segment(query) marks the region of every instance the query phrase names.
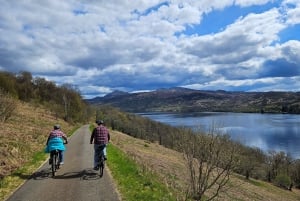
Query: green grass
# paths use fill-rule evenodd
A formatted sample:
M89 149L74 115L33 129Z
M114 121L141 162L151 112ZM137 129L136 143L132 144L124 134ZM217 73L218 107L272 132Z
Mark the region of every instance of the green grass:
M10 176L15 177L19 177L23 180L25 179L29 179L31 175L36 169L39 166L45 161L48 156L49 155L43 152L45 151L41 151L34 154L31 160L24 164L24 165L13 172L12 173ZM4 187L6 186L1 186Z
M108 147L108 153L109 159L107 163L117 184L123 200L130 201L143 200L152 201L167 201L176 200L173 195L167 187L159 181L158 177L153 174L142 169L138 165L119 149L113 145L110 144Z
M247 179L244 178L246 177L241 175L235 174L235 176L241 180L249 183L256 186L261 187L266 187L262 181L256 180L251 178Z
M166 187L158 178L155 174L145 170L127 155L118 148L112 144L108 144L108 159L107 163L120 192L123 201L129 201L143 200L152 201L170 201L177 200L171 190ZM88 128L92 131L94 128L93 124Z
M34 154L32 160L31 160L26 163L21 167L14 171L11 175L7 176L2 179L0 179L0 200L2 200L14 189L15 189L26 180L29 179L33 172L44 162L48 155L42 151L41 151Z

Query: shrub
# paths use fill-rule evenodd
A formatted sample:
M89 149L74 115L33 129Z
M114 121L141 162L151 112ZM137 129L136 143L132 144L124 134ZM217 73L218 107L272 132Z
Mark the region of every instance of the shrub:
M274 184L278 186L286 189L290 189L291 187L292 182L290 177L288 175L284 174L279 174L275 177Z
M4 92L4 90L0 89L0 121L3 122L7 121L12 115L13 113L16 108L16 100L11 96L7 93Z

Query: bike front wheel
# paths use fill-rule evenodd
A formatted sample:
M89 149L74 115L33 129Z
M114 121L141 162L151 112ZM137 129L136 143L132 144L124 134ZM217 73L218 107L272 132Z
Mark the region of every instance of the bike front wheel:
M105 165L104 161L101 161L99 167L99 172L100 170L99 174L100 172L100 177L104 176L103 175L103 173Z

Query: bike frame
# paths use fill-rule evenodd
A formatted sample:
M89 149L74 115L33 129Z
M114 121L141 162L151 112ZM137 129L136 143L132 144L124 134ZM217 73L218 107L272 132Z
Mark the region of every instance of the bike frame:
M55 176L55 172L60 168L60 161L59 152L60 150L55 149L57 150L52 150L50 153L50 157L52 160L51 166L52 174L53 178ZM63 144L67 144L69 142L65 141L64 142Z
M50 153L51 155L50 156L52 160L51 166L52 174L53 178L55 175L56 170L57 172L57 168L58 170L60 165L59 160L60 162L59 155L59 150L54 150Z
M104 150L105 146L100 146L98 149L100 153L99 156L99 165L98 163L100 176L101 178L103 175L103 171L105 166L105 162L103 148Z

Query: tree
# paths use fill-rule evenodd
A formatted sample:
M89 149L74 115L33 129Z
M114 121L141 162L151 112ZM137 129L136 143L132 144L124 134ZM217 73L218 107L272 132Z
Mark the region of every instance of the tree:
M23 71L25 72L21 72L17 77L17 81L18 93L20 99L24 101L28 101L33 98L34 98L34 96L33 92L34 92L32 80L32 76L30 72Z
M87 114L86 113L86 106L80 95L79 91L73 85L67 84L63 84L60 89L61 93L61 99L63 104L64 112L64 119L67 121L75 121L82 120L86 119Z
M7 72L1 72L0 70L0 86L3 92L9 93L10 95L14 97L18 97L18 94L16 88L16 80L15 76L11 73Z
M0 121L3 122L7 121L12 115L14 111L15 110L17 105L16 100L2 89L0 87Z
M224 188L229 180L229 178L235 167L237 163L236 150L236 146L230 141L228 136L222 135L218 135L213 131L209 134L204 134L198 133L196 134L190 130L186 130L185 134L182 134L181 145L182 151L186 160L188 169L190 175L191 197L196 200L201 200L206 192L210 192L206 199L211 200L218 196L220 191Z
M54 99L53 96L58 89L55 84L54 82L48 81L44 78L42 78L36 77L33 82L35 87L35 93L38 99L42 102L46 102Z
M289 176L290 174L290 169L292 166L292 157L287 154L286 153L281 151L281 152L270 151L269 153L268 160L268 173L267 178L269 182L271 182L279 175L285 175Z
M240 162L237 172L244 175L246 179L248 179L252 176L254 171L262 166L262 164L264 164L266 160L266 157L262 150L258 148L254 148L250 147L240 146L239 151L240 149L239 154Z
M299 188L300 188L300 159L296 159L298 160L293 161L291 168L291 172L290 172L292 179L293 185L294 183L294 187Z

